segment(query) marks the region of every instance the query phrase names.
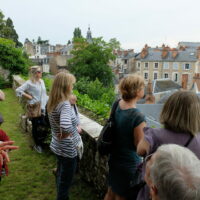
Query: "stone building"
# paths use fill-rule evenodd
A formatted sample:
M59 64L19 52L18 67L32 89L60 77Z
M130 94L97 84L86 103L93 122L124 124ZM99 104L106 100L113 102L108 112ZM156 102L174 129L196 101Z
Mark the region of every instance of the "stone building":
M33 44L27 37L24 44L24 51L30 56L34 56L35 54L35 49Z
M133 49L130 49L126 50L114 50L114 52L113 52L116 57L117 58L113 61L111 61L109 65L111 66L113 71L119 79L123 77L127 74L136 72L135 61L135 54Z
M145 79L147 84L149 79L152 80L166 78L168 78L176 82L181 85L185 89L190 88L193 83L193 78L200 54L200 43L180 42L176 48L171 48L164 45L161 47L151 48L147 44L137 56L136 54L135 61L138 74L142 75Z

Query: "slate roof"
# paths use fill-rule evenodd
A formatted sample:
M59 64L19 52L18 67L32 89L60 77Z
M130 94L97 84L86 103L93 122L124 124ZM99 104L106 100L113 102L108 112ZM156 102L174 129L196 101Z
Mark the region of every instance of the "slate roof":
M137 108L144 114L147 122L147 126L152 127L158 128L162 126L161 125L159 122L159 118L163 105L164 104L137 104Z
M141 58L141 54L137 55L136 54L136 59L138 59L145 62L151 61L158 62L196 62L197 60L197 54L196 49L187 49L187 48L183 51L178 50L178 54L174 59L172 56L172 51L169 51L167 56L166 58L162 58L162 51L155 51L155 48L149 48L148 50L148 54L145 58Z
M173 81L169 79L156 79L158 80L154 80L153 83L153 92L154 94L159 93L170 91L175 91L180 89L181 87L180 85Z
M60 50L61 53L65 53L72 50L73 48L73 44L71 44L66 46Z
M171 95L177 91L178 90L173 90L175 91L166 92L159 100L158 102L157 100L157 104L164 104Z
M178 45L178 47L182 46L190 48L196 48L200 46L200 42L179 42Z

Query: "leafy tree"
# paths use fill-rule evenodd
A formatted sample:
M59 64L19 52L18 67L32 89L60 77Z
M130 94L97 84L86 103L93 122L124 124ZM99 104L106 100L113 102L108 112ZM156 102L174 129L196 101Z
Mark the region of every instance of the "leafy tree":
M113 74L111 69L109 65L108 66L109 61L114 59L115 57L112 53L112 49L109 44L105 42L102 38L95 38L93 39L93 43L89 44L88 44L84 38L79 38L74 41L74 48L72 51L73 58L69 60L69 66L71 70L79 80L82 77L88 77L89 81L94 81L98 78L99 81L103 83L104 86L108 86L113 85Z
M2 12L0 10L0 37L10 39L14 41L17 47L22 47L22 43L18 41L18 35L14 27L13 22L9 17L6 21L4 18L4 16Z
M28 72L28 68L31 64L30 60L25 57L27 56L24 56L21 48L17 48L15 47L15 43L11 40L0 38L0 53L1 51L0 58L0 62L1 66L5 69L8 69L11 73L11 75L16 73L21 73L25 74Z
M0 10L0 37L2 37L1 29L2 30L4 28L5 24L4 16L2 12Z
M67 45L71 44L71 42L72 41L68 40Z
M37 42L37 44L41 44L42 45L43 44L48 45L49 44L49 40L42 40L40 36L39 35Z
M110 46L113 50L116 49L120 49L120 47L121 45L119 41L118 42L116 38L111 38L109 41Z
M82 38L81 30L78 26L78 28L75 28L73 34L73 39L80 38Z

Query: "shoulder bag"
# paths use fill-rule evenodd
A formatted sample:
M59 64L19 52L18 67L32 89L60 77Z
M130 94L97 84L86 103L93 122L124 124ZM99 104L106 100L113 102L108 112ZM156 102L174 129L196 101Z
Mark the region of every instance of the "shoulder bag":
M41 105L42 91L42 84L41 87L40 101L33 104L27 104L27 109L26 114L28 118L33 118L40 117L41 115Z
M117 107L119 103L120 99L118 100L116 100L113 105L110 116L106 123L102 129L98 138L97 143L97 147L99 154L103 156L103 155L107 155L111 153L113 141L113 137L115 129L114 128L114 115Z
M84 149L83 140L82 142L82 138L79 134L80 138L80 140L78 144L77 145L76 147L75 144L74 144L76 151L77 149L77 153L79 160L81 160L83 155ZM48 114L54 122L56 126L60 131L60 132L57 136L58 139L61 140L66 138L71 137L73 138L71 133L69 134L63 134L62 130L60 126L58 124L50 114ZM74 141L72 142L74 143Z

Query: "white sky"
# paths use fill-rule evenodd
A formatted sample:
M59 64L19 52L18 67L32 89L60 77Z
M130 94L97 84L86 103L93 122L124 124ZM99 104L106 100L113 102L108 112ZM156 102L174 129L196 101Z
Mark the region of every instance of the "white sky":
M164 43L175 47L179 41L200 41L200 0L0 0L0 7L6 18L10 17L13 21L21 42L24 42L25 38L36 39L40 36L44 39L49 39L51 44L65 44L68 40L72 38L74 29L76 27L80 27L82 31L82 35L86 35L88 25L90 24L93 38L101 36L107 41L111 38L115 37L121 42L122 48L133 48L138 52L146 43L151 46L159 46Z

